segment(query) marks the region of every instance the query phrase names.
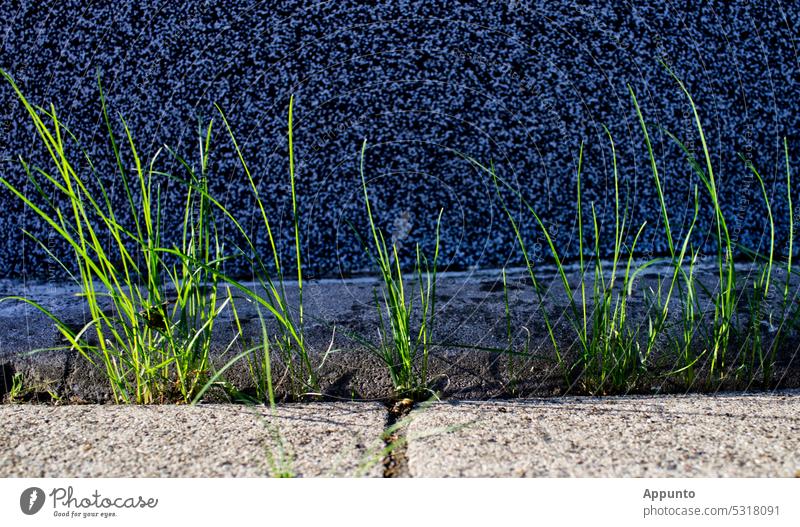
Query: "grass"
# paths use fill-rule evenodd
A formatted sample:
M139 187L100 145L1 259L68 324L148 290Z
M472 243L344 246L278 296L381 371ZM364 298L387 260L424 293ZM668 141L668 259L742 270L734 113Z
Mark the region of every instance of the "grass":
M760 374L762 385L769 386L773 381L777 353L785 344L789 332L797 326L800 309L792 305L791 285L793 241L794 235L793 202L791 192L791 170L789 162L788 143L784 137L784 151L786 175L786 196L788 208L788 252L785 263L779 261L775 253L775 225L772 208L763 178L750 160L741 155L745 165L753 174L759 185L766 210L769 227L769 249L766 256L743 247L745 252L751 255L756 266L755 277L745 297L747 304L747 329L742 348L742 358L737 375L751 381ZM773 269L784 263L785 280L780 293L780 301L776 316L770 303L770 288L775 289L778 285L773 285ZM768 339L764 338L765 327Z
M27 391L26 387L24 385L24 380L22 372L17 372L12 377L12 383L7 396L7 401L12 404L23 401L22 400Z
M694 100L684 84L668 67L668 71L677 83L689 102L702 147L704 166L700 163L682 142L673 135L668 133L684 153L690 166L702 182L708 193L713 207L714 226L713 233L715 240L717 271L719 282L718 287L711 291L706 291L714 306L713 317L706 338L706 352L710 353L709 375L713 381L715 377L720 379L725 375L727 353L734 329L737 299L736 278L733 243L721 205L711 159L701 121Z
M161 194L166 180L154 167L161 149L147 162L141 158L130 130L121 115L118 123L124 132L125 159L100 88L101 109L128 210L116 210L103 180L73 134L62 124L52 104L49 110L31 105L8 74L1 72L13 89L35 126L40 142L53 164L50 168L34 166L20 156L27 179L36 192L31 197L3 177L0 182L66 243L73 255L71 262L56 260L78 285L89 314L89 323L75 329L39 303L27 298L11 297L36 307L54 322L68 346L104 373L115 402L143 404L170 401L189 402L205 389L210 373L209 353L214 322L227 303L217 303L217 272L225 258L209 202L193 188L205 188L211 123L201 144L199 172L189 171L181 245L168 247L163 237L162 210L166 203ZM44 242L28 234L54 258ZM83 152L83 160L75 161L71 153ZM129 163L134 167L130 176L126 167Z
M270 338L262 318L262 328L265 341L262 358L255 360L262 365L257 368L250 358L250 373L256 377L257 385L264 386L270 345L274 346L285 368L288 381L288 395L296 401L320 392L316 365L312 363L310 352L306 344L303 299L302 247L300 233L300 219L298 211L294 163L293 128L293 97L289 101L288 120L288 142L290 185L298 298L296 305L291 302L287 293L284 269L280 252L266 210L265 204L233 131L221 108L217 107L236 152L257 206L258 213L266 234L269 245L266 256L261 253L252 237L246 233L240 222L226 211L229 218L234 224L244 239L247 250L246 255L261 289L266 292L266 297L234 280L224 277L230 285L244 294L245 298L268 311L276 322L277 329Z
M209 186L214 120L198 128L199 152L193 163L168 146L145 158L123 116L111 117L99 82L101 112L119 187L109 187L93 161L51 106L45 109L31 104L8 74L1 72L31 119L47 163L42 167L21 156L25 187L0 177L0 183L32 212L68 249L69 259L59 259L46 242L26 232L79 287L89 321L77 328L32 298L6 297L32 305L51 319L63 338L62 350L74 350L103 373L116 403L198 402L212 386L222 385L233 396L274 406L278 384L289 400L304 400L322 395L318 371L332 347L320 358L307 345L300 210L295 169L292 97L288 107L288 153L293 269L289 269L267 213L268 206L224 111L216 107L253 199L261 236L246 231L243 221L213 196ZM763 178L753 162L742 156L742 168L753 176L763 201L767 243L765 252L738 245L732 236L698 109L686 85L667 68L691 109L701 153L699 157L671 132L661 131L687 160L692 206L689 222L678 230L667 206L665 177L660 173L647 120L632 88L628 87L649 163L659 209L658 225L635 221L621 188L615 140L606 128L613 178L612 209L602 212L584 196L584 143L580 143L575 170L576 267L568 265L562 246L535 207L497 173L494 165L463 156L494 181L498 200L519 247L556 364L566 385L591 394L625 393L661 380L691 388L774 384L778 354L796 334L800 313L792 291L794 226L788 142L784 139L789 232L788 255L782 256L776 245L775 209ZM437 286L442 212L437 217L433 255L426 255L417 243L413 267L405 276L396 244L388 244L375 219L365 172L366 140L360 155L360 176L369 233L360 240L380 279L373 295L377 317L377 343L362 335L354 338L376 354L387 368L395 397L423 400L433 394L428 362L435 345ZM508 394L518 394L518 357L530 357L530 337L521 351L516 350L506 272L502 270L506 346L496 352L507 354ZM235 335L221 354L234 356L220 369L212 364L212 342L221 312L231 310ZM556 270L555 290L544 280L528 247L532 234L543 239ZM256 309L261 333L237 354L232 351L244 333L239 314L244 302ZM638 242L646 233L664 237L667 255L642 261L635 260ZM167 232L163 211L177 205L166 198L167 185L177 185L182 193L180 231ZM227 275L223 266L232 258L243 258L257 284L255 289ZM252 389L246 394L222 379L227 368L242 363ZM713 254L714 280L701 277L697 266L706 252ZM224 227L232 227L242 243L232 248L224 244ZM180 169L173 175L159 169L162 154L168 155ZM736 257L749 255L754 272L737 273ZM648 268L667 269L653 281L639 281ZM522 204L523 216L512 214L511 200ZM700 218L710 218L709 232L699 232ZM274 383L274 359L283 367L279 381ZM557 297L566 299L563 311L553 312ZM612 247L610 257L601 258L602 247ZM631 302L641 300L645 309L631 308ZM777 278L779 268L786 280L780 285ZM124 199L111 200L116 190Z
M147 161L141 157L128 124L119 116L125 140L119 142L100 88L101 109L126 204L119 211L90 157L56 115L53 105L47 110L31 105L9 75L2 72L35 125L42 146L52 160L53 170L30 165L22 156L20 161L35 194L29 195L3 177L0 182L68 245L74 255L73 262L59 260L46 244L29 233L34 240L79 286L89 312L89 324L75 329L37 301L19 296L2 299L23 301L40 310L53 321L67 344L62 349L73 349L104 373L116 403L146 403L173 401L194 402L220 379L210 363L210 348L216 319L225 307L235 308L230 288L273 317L277 326L270 336L262 319L264 344L242 354L256 385L258 397L266 396L271 346L286 368L289 397L299 399L320 389L304 336L303 279L299 217L295 180L291 99L289 106L289 163L298 302L290 303L280 252L257 185L227 119L219 107L219 112L250 186L270 245L265 257L234 215L208 191L208 177L213 121L201 130L199 163L195 166L167 146ZM161 193L168 182L176 182L186 191L180 244L169 246L165 240L162 210L169 205ZM247 259L265 296L225 274L222 264L228 259L243 256ZM229 221L244 239L244 250L229 251L221 244L220 220ZM164 149L178 162L188 176L181 180L156 168L158 158ZM230 350L243 329L236 316L237 334L226 351ZM74 149L84 154L78 163L70 155ZM222 286L228 286L228 295L218 298ZM133 165L132 175L125 167Z
M243 247L239 247L237 256L244 257L258 286L256 290L215 269L209 269L218 279L237 291L246 301L256 307L262 326L263 343L247 350L244 354L249 374L256 388L257 397L263 401L267 393L267 382L272 383L271 356L277 356L285 369L283 392L290 400L300 400L319 395L318 366L312 361L311 353L306 344L303 299L303 289L302 246L296 188L293 135L293 97L289 100L288 117L288 146L290 194L292 209L293 246L296 268L297 301L293 302L287 292L287 282L282 255L266 210L266 205L234 132L222 108L216 106L237 156L255 203L258 217L267 236L268 247L266 253L259 249L257 242L245 229L241 220L234 216L228 208L209 194L207 189L197 189L230 223L243 241ZM275 323L271 332L263 318L265 310ZM242 331L235 306L231 303L239 335Z
M700 162L679 138L670 133L666 133L685 155L689 165L706 190L712 206L714 223L712 233L716 255L717 288L710 288L701 282L694 282L692 272L688 276L685 296L681 299L684 311L685 364L681 370L691 372L699 359L705 359L708 373L707 386L714 386L732 376L749 387L760 372L763 386L771 386L777 347L783 344L784 332L796 326L796 309L790 309L789 302L794 228L792 214L791 177L788 156L788 144L784 138L787 178L786 188L789 211L789 245L786 260L786 279L778 324L774 327L768 300L772 277L773 267L780 264L775 253L775 228L772 208L763 179L752 162L740 154L746 168L755 178L765 205L769 239L769 251L766 256L734 242L723 212L711 158L700 117L694 100L684 84L668 67L667 69L689 102L704 156ZM752 280L742 279L737 275L735 249L757 257L755 261L759 266ZM702 349L695 358L688 351L690 341L689 328L694 328L702 340ZM706 314L698 303L698 288L713 305L713 312ZM765 347L763 332L765 317L771 333L775 333L770 344ZM746 315L744 324L740 319L740 300L744 297ZM731 347L739 347L741 351L732 359L728 354ZM699 312L703 320L694 320ZM742 296L741 289L748 291Z
M692 219L682 238L678 252L672 231L663 188L647 126L634 91L628 86L629 93L638 118L646 147L658 199L665 239L669 252L668 259L654 259L641 265L640 271L655 264L664 263L673 268L668 284L665 289L665 280L658 276L656 288L645 292L648 319L647 334L644 356L644 363L649 359L662 336L666 335L666 349L674 355L676 362L673 375L681 374L688 387L694 383L696 364L700 357L694 352L694 336L698 328L698 319L697 315L700 311L694 272L699 253L691 244L700 211L698 186L694 186ZM676 296L680 305L680 332L668 326L670 304Z
M15 372L11 379L11 384L5 397L5 401L0 401L10 404L15 404L27 402L31 402L58 404L62 402L62 398L54 387L55 382L49 381L37 381L31 382L26 378L22 372Z
M367 143L365 139L361 151L360 174L366 210L370 228L371 244L362 242L378 272L382 287L379 295L376 290L374 298L379 319L379 346L368 344L382 360L388 369L397 398L407 396L424 400L432 393L429 388L428 367L430 352L433 345L433 332L436 309L436 278L439 250L439 227L443 210L438 213L434 254L431 262L416 244L414 275L416 279L419 305L415 312L414 293L408 290L401 268L396 243L388 247L382 231L376 226L369 198L364 166Z
M594 256L587 260L585 243L583 203L581 181L584 146L580 146L576 171L577 237L579 259L577 285L572 284L564 261L548 228L531 204L517 191L498 176L493 165L485 166L470 158L470 162L490 175L495 183L499 201L509 220L538 299L538 305L559 366L569 384L580 381L588 393L624 392L636 379L643 366L637 340L637 330L628 324L628 294L633 276L631 272L636 244L646 224L639 226L632 238L628 238L629 220L627 208L620 214L619 180L616 162L616 149L610 133L606 129L612 153L615 187L613 256L605 265L600 256L601 225L593 202L591 206L591 230L594 241L591 251ZM513 215L502 192L504 188L511 191L533 217L549 248L568 306L563 314L570 336L566 340L575 344L578 359L570 364L566 358L569 349L563 349L562 341L547 309L546 295L530 254L527 250L522 228Z
M764 181L753 164L745 159L745 168L754 175L765 204L770 249L765 255L736 244L730 234L701 121L694 100L683 82L668 69L690 105L703 154L699 161L679 139L668 131L663 131L682 152L699 184L693 185L693 212L689 225L680 233L673 230L647 124L632 88L628 87L648 153L668 255L633 264L636 244L646 227L646 221L633 229L625 201L620 197L616 150L611 134L605 129L610 144L614 186L613 237L611 244L601 244L603 227L593 202L587 219L582 193L583 143L578 153L576 175L577 276L571 276L559 247L541 216L517 189L499 177L492 162L485 165L468 156L464 158L494 179L498 198L517 241L557 363L567 383L589 393L624 393L642 388L643 383L666 378L689 388L712 388L733 380L740 386L751 386L759 375L763 386L772 386L777 353L798 323L798 309L791 299L793 220L788 145L784 140L789 211L789 255L782 261L776 254L773 212ZM563 312L551 314L552 290L545 290L525 241L530 234L521 218L514 218L505 195L510 194L532 217L549 250L566 303ZM704 189L711 208L711 245L714 256L716 284L698 278L697 265L705 246L696 229L701 212L699 187ZM642 292L646 308L644 320L630 320L628 304L638 277L656 264L671 270ZM784 263L786 276L777 315L769 302L774 267ZM736 250L750 254L759 266L752 279L736 275ZM672 357L673 365L665 373L652 359L657 349L660 356ZM610 258L605 262L599 257L601 245L614 247ZM507 325L510 318L503 270ZM669 311L677 303L678 319ZM587 246L587 231L594 243ZM764 337L764 327L770 335L767 343ZM741 345L740 354L729 351ZM742 288L747 290L742 306Z

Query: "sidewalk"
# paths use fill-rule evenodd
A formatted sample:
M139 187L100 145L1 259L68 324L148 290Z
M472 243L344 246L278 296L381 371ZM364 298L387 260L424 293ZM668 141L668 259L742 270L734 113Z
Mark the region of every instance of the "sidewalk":
M399 466L391 474L416 477L467 476L645 477L662 476L794 477L800 475L800 390L769 394L745 395L738 394L642 397L569 398L476 402L462 401L418 405L407 417L400 419L397 440L388 447L383 435L391 419L384 405L377 403L316 403L279 406L273 414L268 408L227 405L176 406L0 405L0 476L55 477L99 476L104 477L187 476L196 477L289 475L300 476L382 476L389 452Z

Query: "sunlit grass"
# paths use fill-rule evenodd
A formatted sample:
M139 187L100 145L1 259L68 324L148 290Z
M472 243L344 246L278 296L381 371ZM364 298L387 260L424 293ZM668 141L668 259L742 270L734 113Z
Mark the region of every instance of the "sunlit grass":
M289 177L292 208L292 222L294 234L294 247L298 295L298 302L294 305L287 294L285 272L281 256L266 209L265 203L261 195L233 131L221 108L218 109L231 139L257 206L257 212L266 232L269 245L267 255L262 254L257 248L255 242L246 232L239 220L227 213L244 239L248 250L247 258L252 267L256 279L265 296L225 276L228 283L243 293L245 297L270 313L278 325L275 335L267 335L266 326L263 326L264 336L268 341L263 349L266 354L272 344L286 369L289 384L287 392L294 399L300 399L319 392L317 366L312 361L311 354L306 344L303 301L303 277L301 253L300 220L297 203L294 158L293 133L293 97L289 101L288 128ZM263 365L256 369L253 362L249 363L251 373L258 378L266 374L265 358L254 359ZM265 381L261 378L257 383L263 386Z
M769 251L765 254L736 244L731 236L721 200L704 131L694 99L680 79L668 69L689 104L703 152L699 162L678 137L664 130L683 154L698 184L693 184L693 209L690 223L680 233L673 230L646 120L633 90L629 89L649 158L668 255L634 263L635 246L647 224L631 225L626 200L620 194L616 150L613 139L606 128L610 145L614 185L612 244L602 244L603 225L592 202L588 219L582 194L583 143L577 155L575 202L576 206L577 276L571 276L560 249L562 241L554 239L545 221L518 189L498 176L493 163L483 164L468 156L462 156L496 182L498 200L508 219L536 296L538 310L566 384L590 393L621 393L642 389L641 382L675 381L689 389L717 387L726 382L749 388L760 375L762 386L772 386L777 353L797 327L798 309L791 296L793 230L792 205L788 145L784 141L789 209L789 248L786 260L776 255L774 216L764 181L753 164L745 159L745 168L753 174L764 202ZM514 216L505 195L510 194L527 211L548 248L562 292L557 293L537 274L535 257L529 253L527 242L532 235L523 218ZM715 264L713 280L696 269L707 243L695 230L701 213L700 187L705 190L713 220L710 232ZM777 314L769 301L774 266L785 266L786 277ZM736 271L737 250L753 256L758 271L742 278ZM629 318L629 297L641 294L645 304L644 317ZM665 275L660 269L653 285L639 289L638 278L656 265L669 270ZM667 371L652 361L655 354L672 359L674 366ZM604 261L600 257L601 245L614 247L611 256ZM552 313L552 305L562 300L566 304L560 312ZM507 322L509 310L503 272ZM587 230L594 244L586 246ZM669 311L678 305L678 319Z
M205 388L210 374L209 354L214 323L228 301L217 302L218 271L226 257L209 201L196 188L205 189L211 122L200 148L200 168L189 171L180 246L168 247L164 239L162 213L165 202L161 195L166 179L155 167L161 149L148 161L141 158L131 131L122 117L118 117L125 136L122 142L117 141L101 89L102 113L129 211L116 210L93 163L58 117L52 104L48 110L30 104L9 75L1 71L27 112L52 163L50 167L32 165L22 155L19 159L29 182L36 191L31 197L3 177L0 182L69 246L73 257L71 261L56 260L80 287L80 294L89 312L89 323L76 330L34 299L12 297L38 308L53 321L68 345L104 373L116 403L190 402ZM129 175L120 145L127 146L125 154L133 163L133 174ZM84 153L84 160L74 160L67 151L77 148ZM54 258L39 239L29 235Z
M362 339L382 360L389 372L396 396L409 396L424 399L430 395L428 372L428 364L433 342L432 338L436 308L436 279L439 251L439 227L443 210L438 215L436 226L434 255L429 262L417 243L415 253L415 265L413 274L416 280L416 291L410 288L403 275L398 255L397 245L387 246L383 232L376 226L369 197L364 165L367 142L363 141L361 152L360 174L365 206L370 228L370 242L362 242L379 274L381 286L380 291L375 291L375 301L379 322L378 326L379 344L375 346ZM415 297L420 302L415 309Z
M266 250L245 230L242 218L212 195L209 185L214 120L198 128L198 155L187 158L168 146L144 158L124 117L111 118L100 83L100 109L123 199L118 202L94 163L54 109L32 105L7 73L2 72L33 124L47 163L40 167L25 155L18 158L27 181L23 187L1 177L0 183L68 247L71 258L61 260L44 241L26 232L78 286L88 313L88 323L76 329L34 298L7 297L30 304L51 319L66 343L58 349L73 350L101 372L116 403L198 402L212 386L222 386L238 399L275 404L274 368L279 362L281 390L292 401L322 396L318 369L328 355L313 354L306 338L301 223L294 158L293 97L288 106L288 183L291 200L294 268L287 267L267 212L269 208L224 112L216 107L255 204L255 212L267 242ZM778 354L795 336L800 313L792 291L794 223L788 141L784 140L789 237L786 257L776 245L776 212L763 177L753 162L743 157L741 168L754 176L763 202L767 251L738 245L731 234L700 115L694 99L680 78L668 70L687 102L701 146L700 158L687 148L687 140L660 129L687 161L691 222L677 229L671 220L664 175L660 173L647 120L632 88L628 86L658 202L659 221L635 221L619 177L617 145L605 127L613 177L612 210L604 215L584 195L584 142L577 151L574 190L577 269L568 265L562 243L523 192L500 177L493 164L464 157L492 181L530 279L544 334L566 387L588 393L626 393L663 380L695 390L726 386L774 385ZM442 210L437 217L433 255L426 255L417 243L411 273L401 267L397 244L388 244L375 219L365 172L367 142L362 143L359 172L369 232L360 239L380 280L374 292L377 344L371 333L352 337L379 357L391 378L393 396L423 400L433 395L429 363L437 343L434 338ZM515 349L513 323L506 273L502 269L503 303L498 319L504 322L506 346L483 351L507 354L508 394L518 395L518 358L531 357L530 334L522 349ZM228 362L219 369L212 364L212 347L220 313L228 308L233 315L233 338L221 352ZM180 230L167 234L163 211L176 205L165 198L168 183L182 191ZM546 282L529 247L532 236L543 240L556 271L554 283ZM646 231L663 237L667 255L636 261L637 244ZM244 331L237 311L245 304L257 310L260 331L254 342L240 343ZM255 288L226 274L224 263L243 258L257 284ZM234 365L243 366L251 387L227 385L223 373ZM705 253L713 254L713 279L697 268ZM737 257L750 256L754 271L737 273ZM170 175L159 168L164 156L179 168ZM225 246L225 227L239 239L239 246ZM712 219L708 232L698 232L704 214ZM640 280L648 269L658 269L654 281ZM521 214L512 213L511 199L522 205ZM600 257L603 247L611 247L610 257ZM632 300L641 301L643 309L631 309ZM775 275L785 273L782 288ZM464 342L463 350L480 348Z

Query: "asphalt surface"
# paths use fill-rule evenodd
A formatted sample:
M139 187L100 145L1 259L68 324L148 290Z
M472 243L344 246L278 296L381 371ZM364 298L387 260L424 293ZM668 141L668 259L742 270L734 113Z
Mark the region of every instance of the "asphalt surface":
M642 397L566 398L485 402L448 402L419 405L398 423L404 435L390 450L403 464L392 476L433 477L800 477L800 390L755 395L738 394ZM274 412L266 408L224 405L134 407L105 405L0 405L0 477L116 477L177 476L195 477L328 476L380 476L384 474L384 434L388 421L387 409L378 403L349 403L280 404Z

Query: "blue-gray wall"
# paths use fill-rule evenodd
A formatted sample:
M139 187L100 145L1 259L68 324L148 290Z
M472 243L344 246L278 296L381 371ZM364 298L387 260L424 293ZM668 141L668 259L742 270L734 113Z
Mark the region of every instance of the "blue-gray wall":
M298 186L309 270L318 276L360 271L367 263L346 219L362 230L365 226L357 167L361 139L371 141L366 166L380 223L401 242L408 257L416 240L430 248L437 210L445 208L442 227L443 260L454 267L495 266L519 260L508 223L497 206L491 181L468 166L453 150L495 161L499 174L513 182L557 231L560 246L574 256L570 235L575 216L575 164L579 142L585 140L585 205L594 200L601 215L611 211L611 169L608 144L601 126L606 123L616 140L621 173L635 224L647 220L652 226L638 246L642 253L665 251L649 164L626 84L636 90L651 128L676 231L688 218L690 178L676 147L656 131L659 125L699 148L685 99L657 59L667 62L685 81L698 102L728 217L742 243L763 244L764 214L757 187L735 156L740 151L752 158L766 178L780 226L779 242L786 234L782 137L787 134L794 157L800 158L797 26L800 4L780 1L647 2L562 1L542 2L382 2L380 6L350 1L313 2L127 1L99 3L1 1L0 62L35 104L53 103L111 183L115 181L111 154L101 124L95 72L101 71L111 108L125 116L144 154L151 155L164 143L196 159L198 120L215 117L214 101L225 108L277 224L289 212L286 119L289 96L295 94L295 140ZM0 274L49 274L55 271L32 241L23 242L22 227L41 236L46 230L2 189ZM43 161L32 149L32 128L7 84L0 87L0 169L4 177L21 184L24 175L13 158L22 153ZM213 153L213 190L244 218L254 217L250 195L225 135L217 133ZM171 223L179 220L180 208L175 206Z

